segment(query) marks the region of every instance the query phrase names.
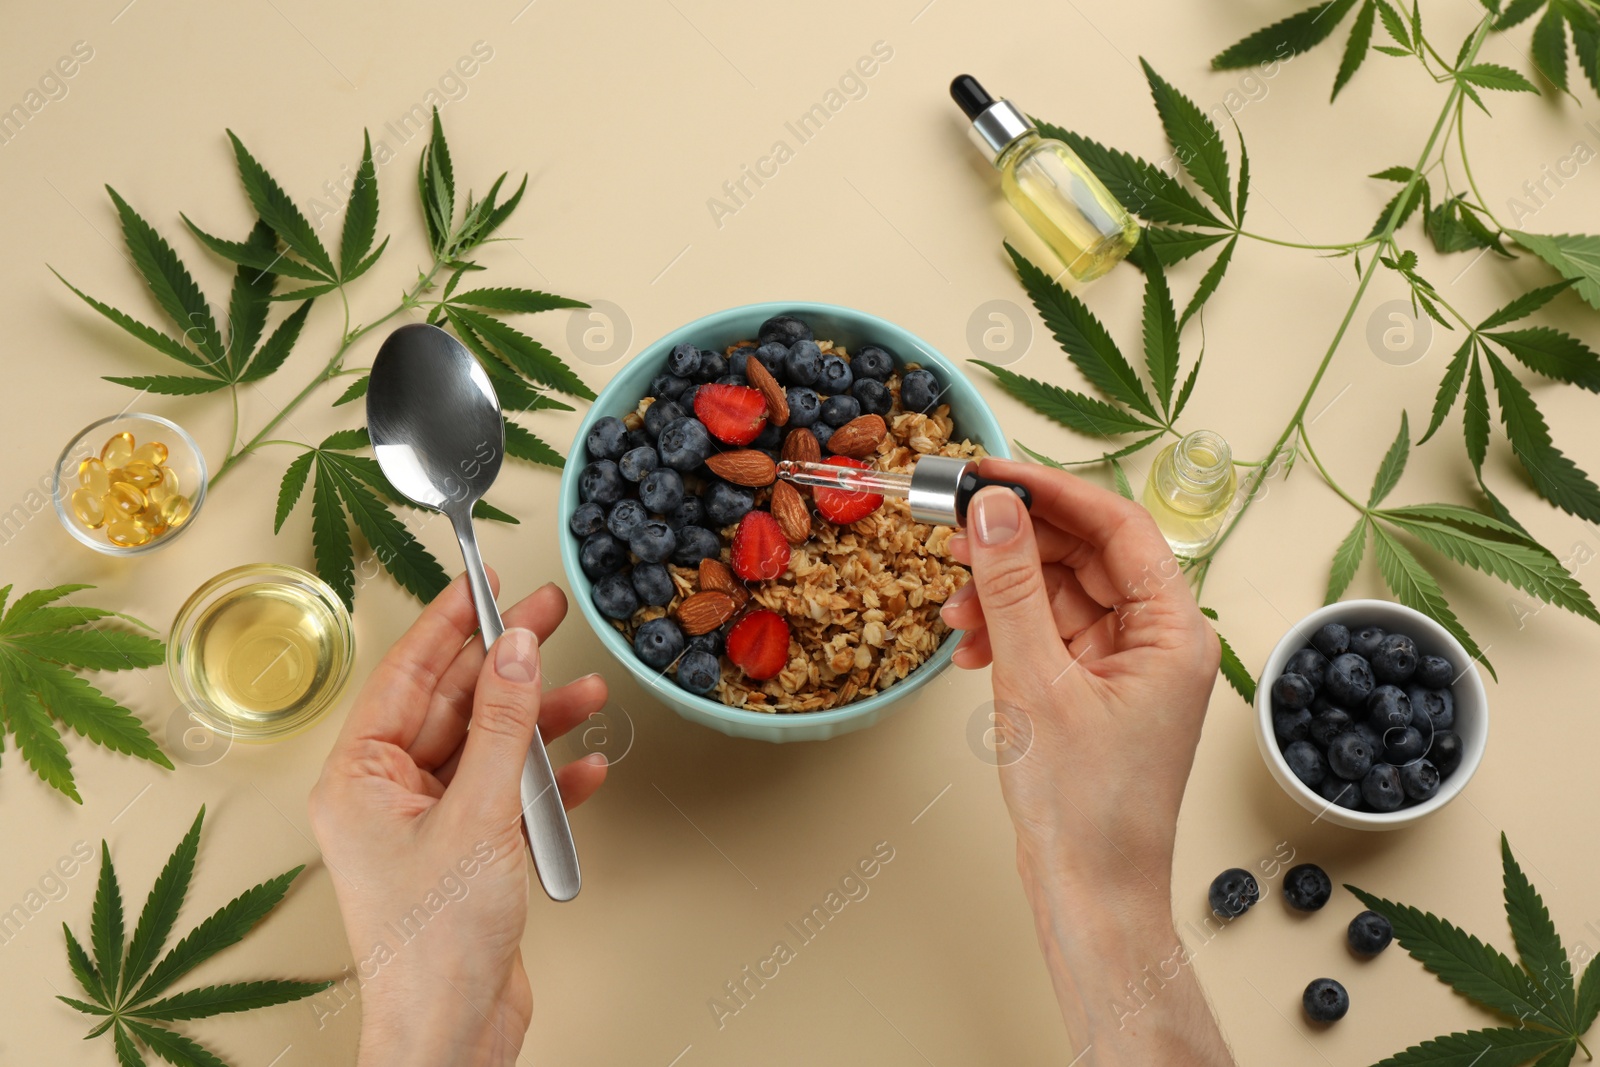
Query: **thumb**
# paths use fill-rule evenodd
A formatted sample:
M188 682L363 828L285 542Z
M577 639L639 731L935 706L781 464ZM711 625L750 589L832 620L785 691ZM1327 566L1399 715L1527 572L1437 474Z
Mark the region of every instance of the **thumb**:
M457 797L457 816L487 830L519 825L521 809L520 784L523 766L530 744L534 743L541 704L541 669L538 639L529 629L508 628L490 649L477 682L471 724L446 801Z
M1063 653L1063 645L1046 590L1040 557L1031 520L1018 495L1006 488L988 487L976 494L969 508L971 568L989 636L996 686L1017 687L1038 676L1053 677Z

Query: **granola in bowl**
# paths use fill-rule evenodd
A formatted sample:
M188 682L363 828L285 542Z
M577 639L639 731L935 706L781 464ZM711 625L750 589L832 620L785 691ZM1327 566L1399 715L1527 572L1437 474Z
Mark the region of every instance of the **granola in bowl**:
M586 441L590 462L579 477L580 504L569 523L597 610L631 646L642 664L687 691L744 711L785 714L833 710L887 691L933 658L950 633L938 610L970 574L948 554L952 528L915 522L905 501L836 490L800 490L773 477L777 458L819 460L907 473L921 454L981 459L984 447L958 433L935 374L913 362L900 362L879 346L863 345L854 353L823 338L789 315L763 322L758 338L709 351L679 344L632 412L595 422Z

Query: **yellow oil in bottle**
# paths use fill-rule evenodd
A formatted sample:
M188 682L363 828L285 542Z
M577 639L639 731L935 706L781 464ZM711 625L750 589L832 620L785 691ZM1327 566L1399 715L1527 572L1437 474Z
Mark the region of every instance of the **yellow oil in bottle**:
M1128 255L1138 241L1139 225L1069 147L1061 142L1034 134L1021 137L998 158L1002 191L1015 210L1055 252L1076 280L1087 281L1100 277Z
M1216 538L1230 510L1238 486L1229 446L1225 440L1213 432L1202 430L1192 433L1162 450L1153 464L1143 492L1143 504L1150 512L1176 555L1187 558L1198 555Z
M318 711L331 700L330 687L341 686L349 653L347 630L326 602L307 589L288 584L260 583L235 587L214 598L195 619L184 670L190 690L240 738L276 735L296 720Z

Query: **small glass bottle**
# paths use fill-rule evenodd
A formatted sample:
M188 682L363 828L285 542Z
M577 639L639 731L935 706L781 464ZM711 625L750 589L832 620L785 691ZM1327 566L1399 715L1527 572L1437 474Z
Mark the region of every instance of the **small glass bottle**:
M1044 138L1027 118L1007 100L994 100L971 75L959 75L951 84L951 95L972 122L972 132L1001 174L1001 187L1007 199L1033 230L1055 251L1075 279L1086 282L1102 276L1131 251L1139 239L1139 227L1126 210L1070 147L1059 140Z
M1200 430L1191 433L1161 451L1155 459L1144 489L1143 500L1176 555L1188 557L1198 555L1215 539L1230 509L1238 485L1228 443L1215 432Z

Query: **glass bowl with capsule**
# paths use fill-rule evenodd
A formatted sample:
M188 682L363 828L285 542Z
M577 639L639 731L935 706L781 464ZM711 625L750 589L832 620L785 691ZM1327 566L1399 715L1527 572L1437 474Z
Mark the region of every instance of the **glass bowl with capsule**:
M74 538L95 551L114 556L134 556L165 547L196 522L205 498L208 478L204 456L191 436L174 422L154 414L126 412L98 420L77 433L62 451L53 472L52 493L57 518Z
M829 339L851 351L869 343L884 346L903 363L914 363L934 371L944 389L957 435L980 443L990 456L1010 458L1008 438L995 415L957 361L942 354L927 341L882 317L844 306L804 301L757 303L713 313L679 327L645 347L616 374L592 404L576 435L564 469L558 505L561 557L574 601L598 638L646 692L684 718L728 735L773 742L822 740L871 726L899 707L949 666L962 633L950 632L931 656L903 679L872 696L826 710L778 714L731 707L709 696L694 695L641 662L626 637L594 606L591 582L579 564L579 541L568 533L570 520L579 503L578 478L587 462L586 442L591 427L604 416L622 416L634 410L655 376L663 372L672 349L684 341L715 350L756 335L763 320L781 313L794 314L812 326L816 337Z

